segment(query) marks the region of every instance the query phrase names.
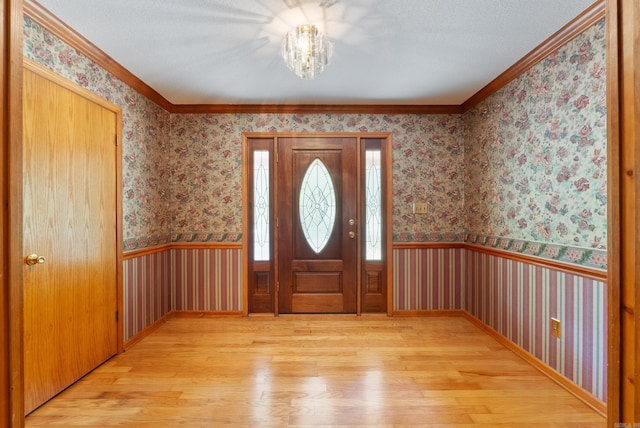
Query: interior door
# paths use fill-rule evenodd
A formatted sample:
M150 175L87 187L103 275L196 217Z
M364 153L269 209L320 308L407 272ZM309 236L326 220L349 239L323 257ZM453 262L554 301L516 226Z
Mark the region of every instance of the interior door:
M24 362L25 412L30 412L117 352L117 311L116 160L117 113L45 77L33 66L24 69L24 248L26 252L24 272Z
M279 313L355 313L357 309L357 200L357 138L318 137L279 137L278 142L278 261Z

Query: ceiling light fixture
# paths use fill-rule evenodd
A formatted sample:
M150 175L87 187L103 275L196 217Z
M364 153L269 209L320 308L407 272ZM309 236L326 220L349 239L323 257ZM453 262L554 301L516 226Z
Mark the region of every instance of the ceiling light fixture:
M289 69L302 79L309 80L314 79L317 74L321 73L328 64L332 55L333 45L328 39L315 25L308 24L299 26L288 32L282 44L282 55Z

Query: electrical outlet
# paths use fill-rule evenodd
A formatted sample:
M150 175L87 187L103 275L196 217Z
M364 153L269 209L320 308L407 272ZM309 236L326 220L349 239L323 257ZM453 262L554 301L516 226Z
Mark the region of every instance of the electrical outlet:
M414 203L413 206L413 213L416 214L427 214L427 212L428 208L427 203Z
M555 318L551 318L551 333L553 337L560 338L561 336L561 321Z

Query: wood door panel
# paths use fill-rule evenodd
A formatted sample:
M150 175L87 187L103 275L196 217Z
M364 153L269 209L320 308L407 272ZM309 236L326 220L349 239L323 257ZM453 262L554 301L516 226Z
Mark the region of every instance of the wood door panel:
M336 137L284 137L278 139L278 200L279 296L279 311L283 313L295 312L320 313L356 312L357 264L357 240L348 235L358 227L348 221L357 218L357 139ZM309 167L316 159L320 160L330 177L330 181L335 191L335 217L330 230L326 244L319 249L313 248L305 236L299 205L302 184Z
M47 257L44 264L24 267L24 355L25 411L29 412L96 367L117 352L117 225L116 156L117 114L29 69L25 69L24 80L24 250Z
M343 289L342 272L294 272L292 288L294 293L342 293Z
M320 271L340 271L344 269L344 262L341 260L320 260L316 261L310 260L293 260L291 263L291 269L293 272L300 271Z
M330 294L325 293L321 294L293 294L291 304L293 313L341 313L345 312L344 301L344 297L342 293Z

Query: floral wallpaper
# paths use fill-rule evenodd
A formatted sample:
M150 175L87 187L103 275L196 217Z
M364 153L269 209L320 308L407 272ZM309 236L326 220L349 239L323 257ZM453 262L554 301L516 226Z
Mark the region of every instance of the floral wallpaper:
M169 234L171 227L171 218L169 210L169 186L170 180L169 159L170 151L169 128L169 113L161 108L83 55L43 29L29 17L25 17L24 26L24 56L45 66L66 78L119 106L122 110L123 200L124 224L123 233L125 241L134 238L144 238Z
M468 233L598 249L606 249L607 210L606 173L605 23L603 19L465 115L465 226Z
M423 236L427 232L449 233L461 230L464 223L463 197L464 155L460 134L461 115L366 115L348 114L174 114L171 118L172 219L174 233L240 232L242 228L242 132L391 132L393 145L393 235L408 237ZM412 202L427 202L430 207L429 214L415 216L411 211Z
M489 243L509 239L508 249L559 259L572 259L606 267L606 144L605 63L604 19L464 115L267 114L169 114L25 16L25 55L123 108L123 174L124 248L128 250L170 241L204 241L241 242L242 238L241 144L243 132L391 132L393 144L393 237L396 242L424 241ZM428 202L429 214L419 217L411 213L412 202ZM578 247L593 251L576 255L566 249ZM552 244L531 249L528 242Z

